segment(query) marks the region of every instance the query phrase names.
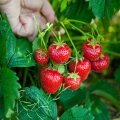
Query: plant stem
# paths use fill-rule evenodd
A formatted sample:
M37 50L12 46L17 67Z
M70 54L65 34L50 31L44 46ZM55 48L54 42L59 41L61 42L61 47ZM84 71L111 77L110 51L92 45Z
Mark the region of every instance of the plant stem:
M35 86L35 83L30 73L28 73L28 75L33 86L34 84Z
M75 51L76 55L76 59L78 59L78 53L76 48L68 32L63 22L61 22L61 24L64 28L69 39Z
M92 35L88 33L86 33L79 28L78 28L74 25L69 22L68 24L72 26L70 27L72 27L81 33L85 36L88 36L93 38L93 35Z
M106 50L105 52L115 56L120 57L120 54L118 53Z
M60 42L61 42L61 35L59 31L58 33L58 37Z
M77 40L75 41L81 40L82 41L86 41L87 38L84 36L74 36L70 38L73 40ZM101 41L101 43L106 44L120 44L120 42L118 41L114 41L108 40L110 41L107 40L105 41ZM65 36L64 39L65 41L69 41L68 40Z
M58 43L59 41L59 40L53 30L52 29L52 34L53 34L57 41Z
M83 25L89 26L89 24L85 23L85 22L72 19L66 19L68 20L64 20L66 21L78 23L85 24Z
M40 37L45 48L47 51L47 48L42 35L40 29L38 22L35 16L34 17L37 27L39 35L39 37Z
M93 94L104 97L104 98L108 100L115 106L116 106L116 109L117 107L120 111L120 102L118 101L116 100L118 99L116 99L112 96L105 92L100 90L96 90L91 93Z
M75 29L81 33L86 36L86 33L72 24L70 22L69 25L70 25Z
M24 88L26 83L28 71L28 68L25 68L23 80L23 88Z

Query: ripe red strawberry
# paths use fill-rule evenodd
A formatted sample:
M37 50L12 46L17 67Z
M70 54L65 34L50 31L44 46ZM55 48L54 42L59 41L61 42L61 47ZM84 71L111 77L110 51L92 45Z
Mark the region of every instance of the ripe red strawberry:
M48 54L48 52L44 49L39 49L34 52L34 57L37 63L43 65L47 63L49 59Z
M72 72L77 72L80 76L82 81L86 79L87 79L89 73L91 69L91 64L89 60L84 58L83 60L79 60L78 62L73 61L68 64L69 71ZM76 69L76 70L75 71L75 69Z
M40 73L40 78L41 84L44 90L48 93L53 94L58 90L62 83L63 79L62 75L56 70L46 68L42 68L41 72Z
M108 68L110 61L109 57L107 57L109 56L105 54L97 60L92 62L91 61L91 66L92 70L96 71L97 72L101 72L106 69Z
M68 73L64 78L65 87L69 87L69 89L74 90L78 89L79 88L81 83L82 83L82 81L80 77L77 73Z
M82 47L82 51L85 57L91 61L95 61L96 59L100 57L102 51L102 47L97 43L96 43L93 45L92 46L90 42L84 42Z
M58 64L61 64L67 62L70 57L71 53L71 52L70 48L67 44L63 43L59 45L59 43L57 44L52 44L50 45L48 50L49 56L51 60Z

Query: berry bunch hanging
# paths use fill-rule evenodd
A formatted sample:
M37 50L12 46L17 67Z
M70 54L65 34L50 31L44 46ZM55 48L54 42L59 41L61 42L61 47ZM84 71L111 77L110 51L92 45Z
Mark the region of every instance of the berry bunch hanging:
M89 60L91 61L91 66L92 70L96 71L97 72L101 72L108 68L110 61L108 55L102 53L102 48L100 44L98 44L100 43L94 40L90 40L89 42L84 42L82 48L83 55Z
M75 90L79 88L82 82L88 78L89 74L91 71L92 70L96 72L101 72L108 68L110 61L108 55L102 53L102 47L98 41L94 39L90 39L82 44L82 55L80 55L74 44L69 35L66 29L65 27L65 29L67 34L73 47L73 50L70 48L68 44L61 41L61 37L60 36L58 42L55 42L48 46L47 49L41 48L37 49L34 53L34 57L37 63L41 65L42 67L40 71L39 72L41 85L45 92L49 93L50 94L55 94L61 87L66 88L73 90ZM58 68L54 66L60 66L58 65L63 65L65 70L61 72ZM71 54L74 50L75 54L75 57L71 59Z

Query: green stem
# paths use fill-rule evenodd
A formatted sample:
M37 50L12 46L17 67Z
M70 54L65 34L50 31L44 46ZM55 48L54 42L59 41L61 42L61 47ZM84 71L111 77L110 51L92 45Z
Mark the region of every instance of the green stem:
M35 83L30 73L28 73L28 75L33 86L34 84L35 86Z
M118 101L116 100L118 99L116 99L112 96L105 92L100 90L96 90L91 93L93 94L104 97L104 98L108 100L115 106L116 106L116 109L117 107L120 111L120 102Z
M68 24L72 26L70 27L72 27L81 33L85 36L88 36L93 38L93 35L92 35L88 33L86 33L79 28L78 28L74 25L69 22Z
M81 40L82 41L86 41L87 38L84 36L75 36L70 38L73 40L77 40L75 41ZM120 44L120 42L118 41L109 41L111 40L107 41L108 40L104 41L101 41L101 43L106 44ZM67 41L68 41L67 37L64 37L64 40Z
M60 42L61 42L61 35L59 31L58 33L58 37Z
M71 37L72 40L77 41L81 41L79 40L83 41L86 41L87 38L84 36L74 36L76 37ZM62 38L66 41L68 41L68 38L66 37Z
M0 14L0 20L2 20L2 16Z
M53 30L52 29L52 34L53 34L57 41L58 43L59 41L59 40Z
M66 21L78 23L85 24L83 25L89 26L89 24L85 23L85 22L72 19L66 19L68 20L64 20Z
M76 48L68 32L63 22L61 22L61 24L64 28L69 39L75 51L76 55L76 59L78 59L78 53Z
M117 53L110 51L106 50L105 52L115 56L120 57L120 54L118 53Z
M40 29L38 22L35 16L34 17L37 27L39 35L39 37L40 37L45 48L47 51L47 48L42 35Z
M23 88L24 88L26 83L28 71L28 68L25 68L23 80Z
M75 29L81 33L86 36L86 33L72 24L70 22L69 25L70 25Z
M118 41L101 41L101 43L110 44L120 44L120 42Z
M45 29L44 33L45 31L45 33L50 30L53 26L53 24L50 24L47 29Z

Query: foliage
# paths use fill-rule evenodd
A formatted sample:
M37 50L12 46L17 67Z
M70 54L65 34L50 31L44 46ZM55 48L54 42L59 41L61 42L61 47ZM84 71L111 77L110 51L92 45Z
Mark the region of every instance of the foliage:
M3 100L2 98L1 102L4 103L4 112L6 117L9 118L11 114L12 112L13 114L13 110L15 105L15 99L19 98L19 94L18 90L20 87L20 86L17 82L18 78L14 72L9 69L5 68L2 68L0 71L0 81L1 91L3 96Z
M18 103L16 110L17 110L18 118L22 120L27 119L27 120L35 118L33 119L38 120L40 120L38 119L45 120L56 120L57 116L57 107L55 101L53 101L51 97L48 94L47 96L41 88L39 91L39 89L33 86L29 87L31 88L25 88L25 91L23 91L22 96Z
M119 1L115 0L89 0L90 6L94 15L100 19L104 18L102 17L107 17L105 18L110 19L113 15L115 12L119 10L119 3L120 5Z
M83 106L76 107L78 106L74 106L74 107L68 110L61 116L60 120L71 120L69 119L75 120L79 120L77 119L84 120L89 120L87 119L91 120L94 120L94 118L91 113L90 113L88 109L81 107Z
M60 97L60 101L64 108L67 109L71 108L72 107L77 104L82 104L86 97L87 92L84 86L82 89L82 87L80 88L79 89L74 91L68 90L65 91L61 93Z
M40 47L44 47L44 43L48 47L51 41L55 41L55 37L50 35L50 31L52 31L52 27L55 24L47 24L47 29L41 31L35 39L33 43L31 43L25 38L15 36L11 29L6 17L1 16L0 21L0 81L0 119L18 119L22 120L26 119L45 120L56 120L58 117L61 120L74 120L78 119L83 120L111 120L111 108L116 109L114 110L120 112L120 94L119 90L120 86L120 48L119 50L120 44L119 40L120 38L119 34L120 28L120 20L118 17L112 19L113 15L119 10L120 6L120 1L116 0L50 0L53 7L59 20L58 24L55 22L56 28L61 26L65 27L66 33L62 36L58 36L70 45L71 49L73 49L71 41L75 44L76 49L80 52L81 46L84 41L89 38L91 34L102 43L103 51L109 54L111 61L109 69L101 73L91 73L88 79L84 81L80 88L74 91L68 89L62 90L62 88L54 95L49 95L45 93L41 87L39 80L38 74L38 69L39 65L37 65L34 59L33 54L36 49ZM63 72L66 70L65 66L61 66L55 65L54 67L58 69ZM92 18L95 20L91 23ZM46 41L42 40L43 37ZM73 51L73 55L76 53Z

